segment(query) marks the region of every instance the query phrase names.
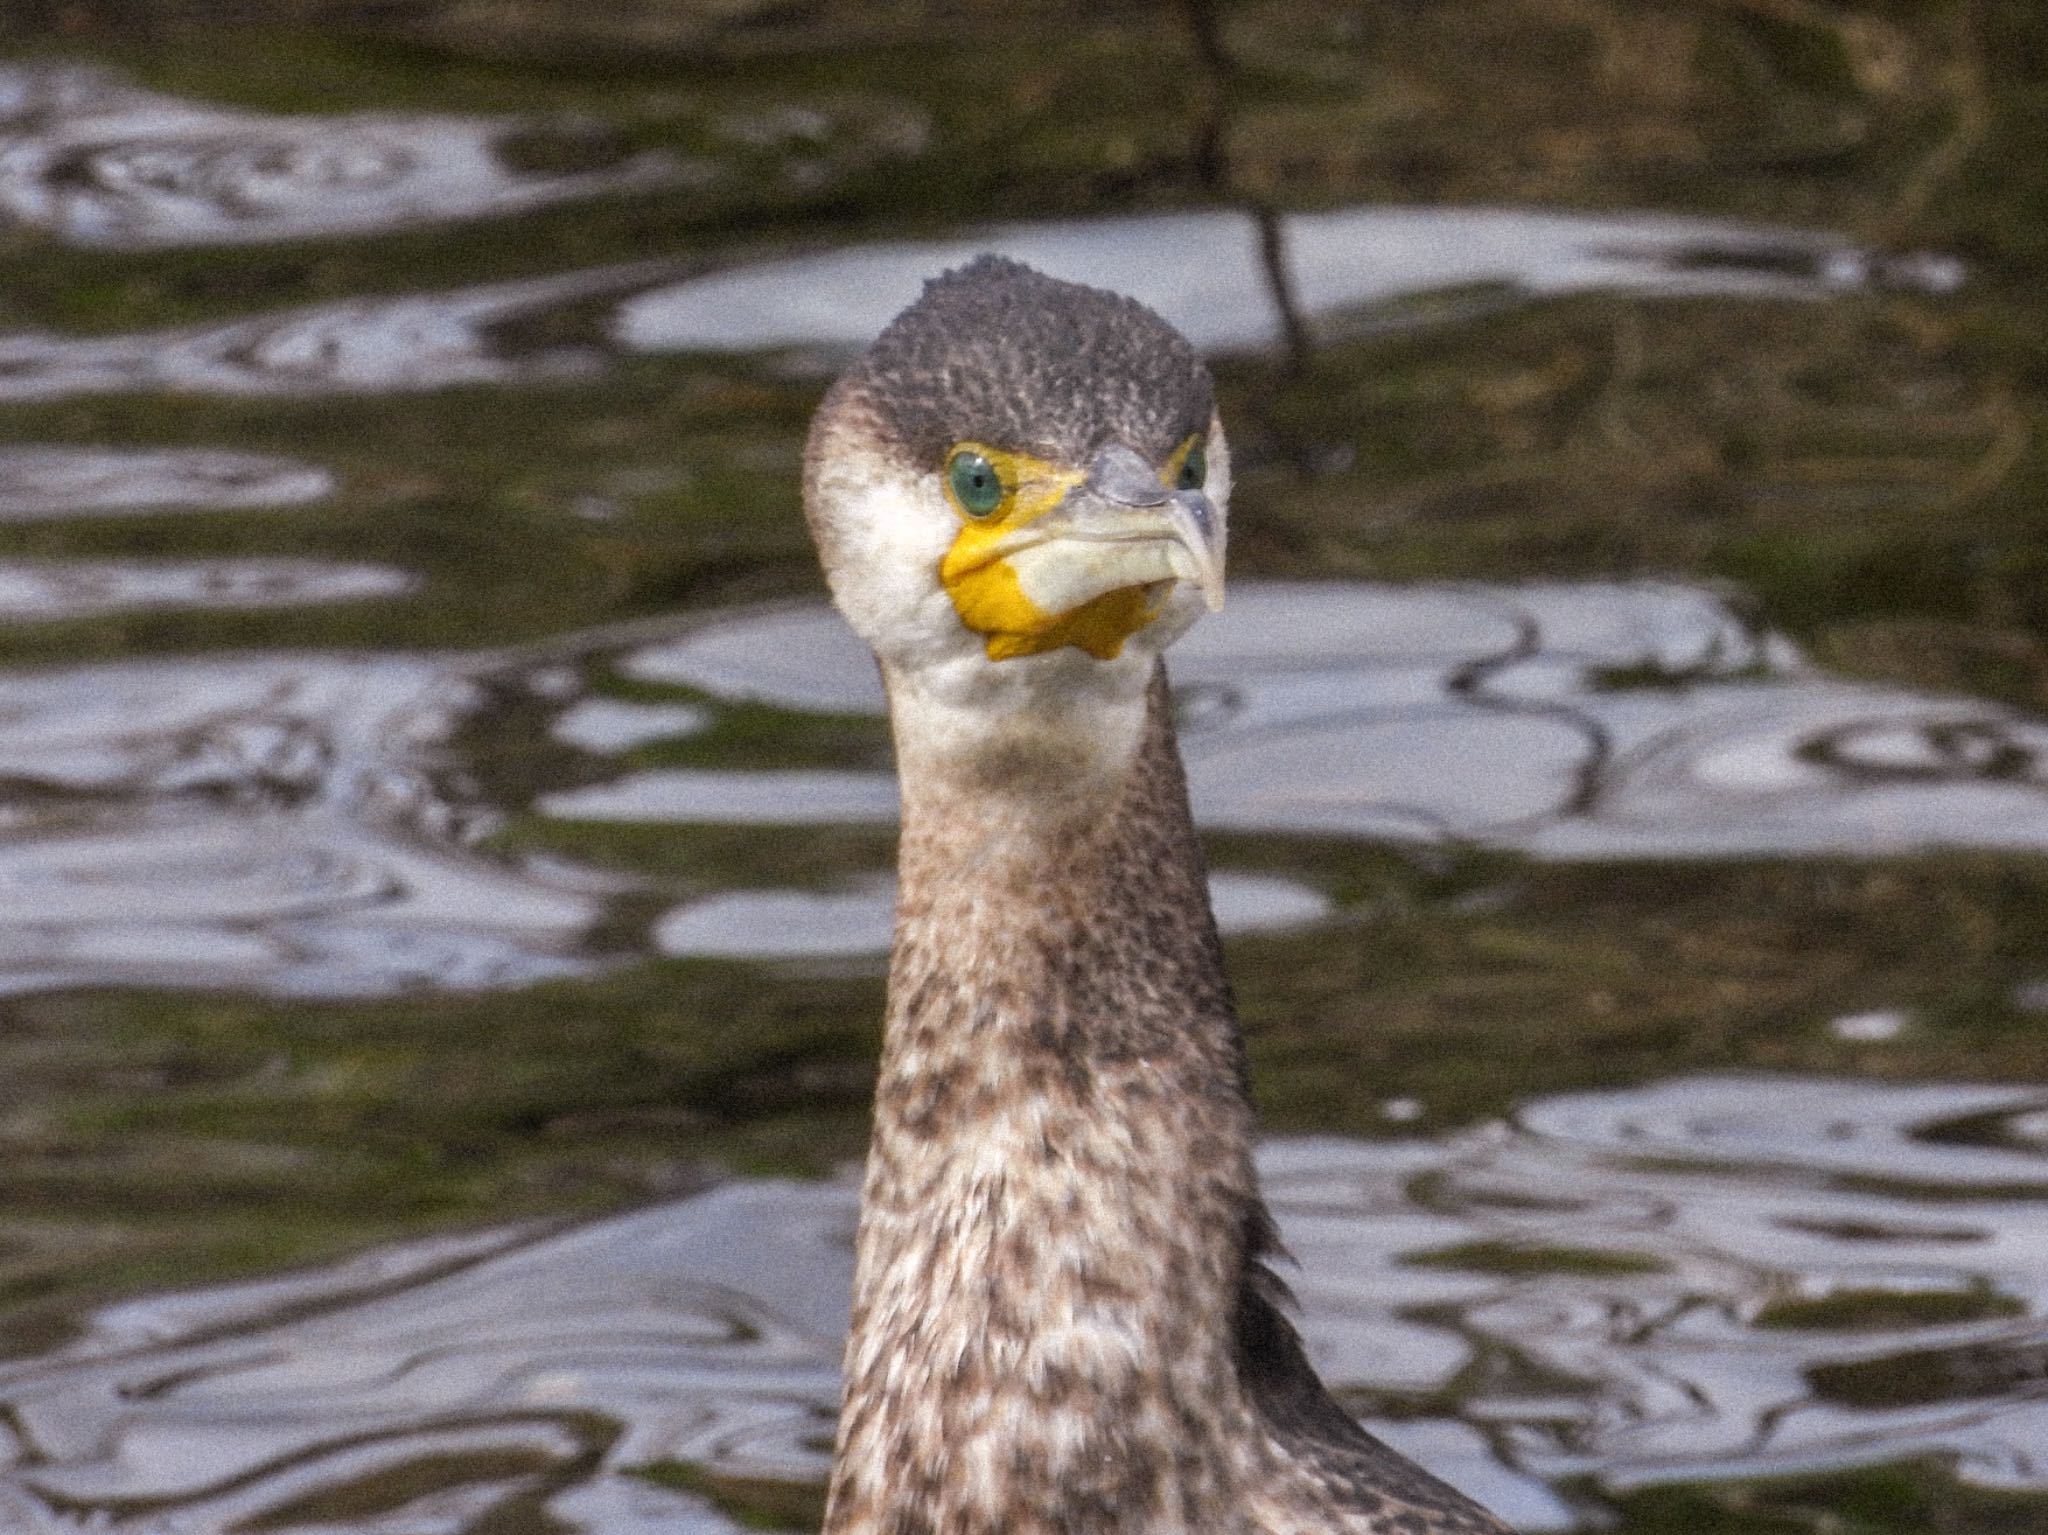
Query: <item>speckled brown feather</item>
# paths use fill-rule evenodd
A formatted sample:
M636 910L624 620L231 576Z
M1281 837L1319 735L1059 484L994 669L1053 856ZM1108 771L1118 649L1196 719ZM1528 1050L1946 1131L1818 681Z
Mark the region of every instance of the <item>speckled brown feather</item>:
M874 1134L857 1244L853 1326L826 1524L828 1535L1310 1535L1500 1535L1489 1515L1361 1433L1309 1370L1270 1271L1271 1222L1255 1185L1243 1051L1224 975L1157 653L1193 614L1183 592L1114 659L1070 649L993 662L953 608L937 571L960 526L938 480L950 444L977 440L1077 466L1116 443L1157 464L1192 431L1209 430L1216 508L1227 504L1227 458L1206 369L1171 326L1133 301L987 257L934 281L825 398L806 450L805 506L838 607L876 651L889 692L903 798L900 904Z
M1273 1228L1255 1185L1243 1050L1217 942L1161 670L1153 676L1137 755L1099 791L1066 798L1032 783L1028 747L985 755L932 752L897 718L904 799L900 905L875 1126L859 1231L854 1319L826 1535L1164 1535L1198 1531L1269 1535L1500 1535L1504 1526L1358 1429L1311 1373L1264 1262Z

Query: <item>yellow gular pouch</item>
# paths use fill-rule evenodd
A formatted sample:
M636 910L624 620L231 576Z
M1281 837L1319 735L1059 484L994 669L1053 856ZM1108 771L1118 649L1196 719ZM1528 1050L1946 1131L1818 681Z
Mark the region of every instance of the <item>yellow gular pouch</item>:
M1027 580L1041 592L1067 584L1044 579L1044 566L1057 547L1052 542L1017 548L1019 533L1054 509L1087 475L1031 455L963 442L949 456L949 465L971 452L994 468L1001 494L985 512L964 503L949 474L946 492L964 522L940 566L940 577L964 626L985 637L986 655L998 661L1074 646L1101 660L1116 659L1129 636L1153 620L1172 577L1163 567L1158 579L1118 586L1073 605L1044 606L1027 588ZM1058 546L1057 556L1081 579L1093 552L1084 546Z

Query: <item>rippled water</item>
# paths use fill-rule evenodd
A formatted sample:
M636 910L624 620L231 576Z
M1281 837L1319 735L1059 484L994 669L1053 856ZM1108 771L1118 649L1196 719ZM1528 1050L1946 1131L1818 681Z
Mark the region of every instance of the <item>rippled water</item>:
M1240 583L1222 614L1201 623L1172 656L1196 816L1210 827L1371 837L1476 839L1569 859L1907 849L1944 844L2048 848L2048 726L1981 701L1851 684L1815 672L1786 640L1750 626L1715 592L1665 583L1447 587ZM674 643L644 649L622 662L627 674L795 708L882 713L884 700L866 652L828 609L781 609L711 622ZM760 779L714 771L657 770L544 798L543 809L567 817L666 820L891 818L894 790L888 775L822 771Z
M1228 210L1050 224L988 226L942 241L884 243L679 277L675 264L639 263L445 292L348 301L150 333L89 338L0 331L0 401L41 401L90 392L165 388L235 395L432 389L471 383L531 382L592 371L630 352L814 349L835 357L857 349L935 273L990 249L1072 279L1125 290L1157 308L1209 352L1274 347L1295 323L1322 339L1402 321L1388 306L1405 296L1454 290L1468 313L1534 297L1588 289L1815 298L1876 283L1944 291L1961 281L1960 265L1935 256L1881 259L1837 237L1712 220L1467 209L1366 207L1282 217L1272 235L1278 263L1265 257L1267 235L1252 214ZM168 240L260 239L450 217L628 187L674 170L646 157L594 176L507 180L488 158L492 125L360 118L333 124L287 120L262 131L196 127L179 111L81 74L0 71L0 99L57 103L19 109L11 152L0 120L0 208L13 175L17 216L52 224L73 239ZM594 302L612 310L570 345L508 346L507 329ZM134 108L109 128L113 143L77 148L78 166L60 164L68 134L90 138L95 88Z
M438 389L461 384L529 382L588 374L605 363L605 350L582 344L516 352L495 345L494 328L569 305L639 289L659 275L650 269L633 268L590 272L436 294L342 301L240 320L104 338L76 338L37 332L0 333L0 401L42 401L98 392L166 389L235 395L253 395Z
M427 1535L504 1528L733 1530L743 1510L677 1469L814 1485L831 1435L854 1194L846 1180L733 1178L716 1169L733 1125L769 1125L759 1166L816 1165L803 1115L859 1097L842 1037L811 1039L805 1009L857 1007L870 1017L894 884L886 833L897 814L870 658L789 572L801 422L828 371L931 274L984 248L1159 307L1218 361L1227 395L1310 381L1288 410L1246 410L1241 443L1252 567L1319 578L1238 581L1173 658L1178 713L1220 921L1269 1052L1275 1105L1290 1124L1331 1123L1325 1079L1365 1058L1315 983L1370 947L1400 982L1406 968L1446 965L1429 1027L1389 1004L1390 1070L1451 1052L1584 1058L1581 1074L1542 1079L1636 1084L1526 1098L1511 1115L1435 1131L1444 1105L1361 1080L1368 1106L1343 1124L1396 1138L1277 1137L1262 1151L1313 1353L1375 1429L1528 1529L1595 1527L1635 1489L1917 1462L1968 1484L2048 1493L2048 1094L2030 1086L1681 1072L1702 1060L1963 1076L1975 1042L2039 1017L2048 958L2032 939L2025 872L2048 849L2048 727L2016 683L2030 653L1984 594L1894 632L1888 589L1848 627L1796 642L1784 615L1733 583L1635 570L1749 569L1822 547L1806 511L1847 506L1875 526L2019 452L2013 406L1897 362L1904 342L1734 372L1682 399L1709 416L1731 392L1763 401L1760 425L1703 446L1630 403L1652 302L1746 303L1745 315L1832 314L1940 337L1967 273L1942 253L1901 254L1824 231L1670 215L1352 204L1053 217L1029 200L916 221L916 239L828 199L874 197L876 167L918 166L937 114L847 86L815 106L605 81L595 113L418 109L288 115L186 99L95 63L0 61L0 234L80 266L0 318L0 1040L35 1086L0 1083L0 1322L20 1297L60 1299L0 1368L0 1529L201 1535L253 1527ZM1391 544L1471 517L1475 551L1530 538L1488 495L1530 496L1561 521L1570 454L1520 402L1594 399L1591 499L1610 459L1660 467L1632 517L1687 531L1731 516L1698 483L1764 463L1739 495L1765 509L1743 563L1615 554L1596 541L1542 578L1365 580ZM167 1233L364 1207L345 1241L470 1222L339 1263L203 1290L150 1267ZM1761 913L1703 962L1697 912L1652 934L1676 984L1694 986L1673 1026L1618 953L1642 871L1763 867ZM1942 883L1896 929L1825 890L1961 848L2004 878ZM1314 520L1403 422L1420 453L1386 522L1328 532ZM1455 924L1516 905L1521 879L1583 875L1553 927ZM1542 300L1610 304L1547 352L1516 327ZM584 220L624 234L566 261L501 261ZM1487 988L1527 992L1528 1034L1473 1041ZM1884 970L1872 955L1960 933L1952 974ZM1375 343L1443 342L1448 382L1424 370L1383 375ZM742 249L702 209L756 197L766 217ZM509 617L490 642L430 622L443 608ZM1783 953L1825 970L1823 1005L1783 984ZM687 97L688 149L635 136ZM475 1221L663 1197L621 1216ZM377 267L380 239L421 240L418 270ZM473 1061L435 1076L431 1048L480 1038ZM1299 1038L1274 1026L1275 992L1300 1001Z
M677 180L685 170L667 155L641 154L580 174L523 173L505 151L518 131L546 131L574 140L575 123L526 124L435 115L356 114L337 118L267 116L195 103L136 88L103 71L85 67L0 64L0 214L82 245L131 247L271 240L391 228L432 220L472 217Z
M1804 232L1759 230L1713 220L1578 215L1521 210L1368 207L1281 217L1277 222L1278 268L1265 255L1261 222L1250 213L1227 210L1058 224L991 227L943 241L887 243L699 277L639 294L621 306L614 331L626 345L645 350L719 350L808 345L855 350L916 296L924 278L990 250L1060 276L1133 294L1160 311L1203 351L1222 352L1275 347L1284 339L1289 304L1318 336L1337 337L1401 296L1450 289L1481 310L1512 300L1586 289L1643 290L1669 295L1750 292L1809 298L1879 280L1946 287L1960 280L1960 267L1941 259L1880 267L1847 241Z
M322 500L334 490L334 476L321 468L262 455L205 449L127 450L112 447L0 446L0 520L19 521L151 511L177 507L197 509L275 507Z
M554 735L599 759L647 740L687 739L724 700L854 714L883 707L870 659L829 610L785 607L681 621L678 638L630 647L615 658L621 675L696 688L705 704L638 704L561 692L549 658L300 655L109 665L0 677L0 770L24 793L0 859L0 883L41 893L0 931L0 988L112 979L357 995L413 984L510 985L629 959L615 921L602 956L585 945L611 897L644 906L640 886L550 863L509 864L474 849L478 836L527 806L483 803L450 738L486 703L488 685L541 691ZM1196 814L1209 827L1409 841L1478 840L1563 859L1913 848L1945 844L2048 849L2048 726L1992 704L1845 683L1814 672L1785 640L1748 626L1714 593L1670 584L1431 588L1247 583L1177 651L1175 671ZM555 821L786 825L893 822L896 787L886 771L600 767L578 788L538 788L530 807ZM634 931L648 952L761 958L878 953L887 947L892 888L883 866L829 893L742 887L688 901ZM403 589L390 571L221 563L106 570L73 563L18 577L0 562L0 603L83 612L122 603L340 600ZM1311 884L1224 868L1216 892L1226 933L1318 921L1332 906Z
M416 584L405 572L384 566L336 564L302 559L277 558L198 561L126 561L0 562L0 620L25 621L97 616L137 609L268 607L398 596Z
M574 949L598 909L593 896L465 852L464 836L481 809L451 790L437 749L476 697L459 675L428 660L303 655L115 665L16 674L0 679L0 769L16 793L6 844L0 848L0 887L16 893L0 931L0 990L111 981L212 986L230 982L276 990L352 995L429 982L441 986L510 985L587 966Z
M1705 1076L1532 1102L1512 1120L1437 1140L1276 1139L1261 1152L1315 1362L1378 1431L1532 1531L1574 1528L1600 1493L1666 1481L1855 1466L1908 1453L1948 1456L1967 1482L2048 1489L2048 1422L2039 1387L2048 1373L2048 1098L2040 1090ZM814 1481L825 1469L850 1274L853 1185L743 1181L608 1221L427 1240L293 1278L133 1302L103 1310L70 1349L0 1369L0 1395L15 1437L0 1496L18 1528L219 1531L270 1520L321 1527L320 1501L385 1486L389 1500L349 1529L455 1532L494 1504L536 1493L571 1529L739 1529L703 1500L633 1480L632 1469L677 1459L736 1476ZM1787 1326L1798 1304L1843 1297L1959 1302L1945 1322ZM1856 1383L1874 1371L1891 1383L1875 1397ZM1462 1418L1440 1416L1444 1392L1455 1392Z
M534 382L593 372L629 353L815 347L829 358L848 354L916 293L920 280L987 248L1012 254L1064 277L1118 287L1155 305L1209 351L1241 350L1274 343L1281 325L1271 274L1252 260L1256 231L1244 215L1217 213L985 231L930 245L900 245L752 267L673 284L674 268L645 263L430 294L329 303L221 323L90 339L31 332L0 333L0 401L41 401L91 392L162 388L239 395L439 389L458 384ZM1345 322L1371 323L1373 306L1451 283L1480 284L1480 308L1545 293L1609 287L1669 293L1761 292L1811 298L1869 281L1870 260L1844 241L1701 221L1362 208L1290 221L1291 284L1307 314L1340 332ZM503 337L511 327L591 303L612 303L615 317L591 335L558 345L510 346ZM1725 263L1687 265L1705 253L1725 254Z

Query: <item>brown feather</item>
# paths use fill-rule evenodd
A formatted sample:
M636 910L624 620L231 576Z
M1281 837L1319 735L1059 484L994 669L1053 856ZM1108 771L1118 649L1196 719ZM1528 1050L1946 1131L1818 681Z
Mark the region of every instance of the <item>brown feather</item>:
M874 1134L859 1234L854 1329L827 1532L1076 1535L1084 1531L1355 1531L1480 1535L1504 1528L1470 1502L1372 1440L1331 1400L1308 1367L1265 1262L1273 1226L1255 1187L1243 1050L1209 905L1161 670L1152 681L1142 746L1115 789L1077 805L1035 795L1019 821L979 797L1002 792L970 775L905 769L900 907Z

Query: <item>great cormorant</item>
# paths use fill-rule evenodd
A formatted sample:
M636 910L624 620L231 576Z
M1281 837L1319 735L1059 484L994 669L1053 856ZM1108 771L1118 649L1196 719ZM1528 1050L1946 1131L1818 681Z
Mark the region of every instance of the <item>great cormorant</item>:
M1504 1525L1361 1430L1311 1372L1268 1263L1276 1238L1255 1178L1245 1061L1174 736L1162 652L1221 592L1231 462L1206 367L1172 326L1135 301L986 256L936 279L830 390L806 448L805 506L836 604L877 655L889 698L902 798L900 895L826 1535L1327 1535L1502 1535Z

